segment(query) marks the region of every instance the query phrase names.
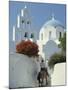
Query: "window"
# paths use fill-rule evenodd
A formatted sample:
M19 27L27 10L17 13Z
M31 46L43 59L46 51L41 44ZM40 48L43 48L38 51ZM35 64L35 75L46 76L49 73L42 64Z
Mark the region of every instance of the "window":
M51 33L53 32L49 31L49 39L51 39Z
M24 38L25 36L25 38L28 37L28 32L25 32Z
M22 20L22 25L24 22L24 20Z
M59 40L61 37L61 32L59 32Z
M31 33L31 38L34 38L34 33Z
M41 40L43 40L43 33L41 33Z

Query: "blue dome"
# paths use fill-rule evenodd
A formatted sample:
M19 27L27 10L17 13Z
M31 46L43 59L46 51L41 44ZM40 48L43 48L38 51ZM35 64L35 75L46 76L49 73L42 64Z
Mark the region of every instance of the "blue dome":
M53 17L51 20L47 21L44 25L44 27L50 26L57 27L55 26L59 26L63 27L63 25L57 20Z

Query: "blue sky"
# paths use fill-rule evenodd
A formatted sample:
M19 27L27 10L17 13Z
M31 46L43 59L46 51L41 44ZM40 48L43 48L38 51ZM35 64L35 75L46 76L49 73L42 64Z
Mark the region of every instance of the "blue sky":
M10 34L9 32L10 36L10 40L11 42L12 35L12 31L13 25L17 24L16 23L17 15L20 14L21 9L23 9L25 5L26 5L29 10L30 10L30 14L32 17L32 24L33 30L37 30L35 31L39 32L41 27L42 27L44 23L51 19L52 15L52 13L53 13L56 19L60 21L63 25L65 28L66 26L66 5L64 4L55 4L41 3L34 3L28 2L14 1L10 1L9 4L9 28Z
M54 4L40 3L36 3L24 2L14 1L10 1L9 4L9 15L10 23L9 21L10 29L11 29L13 25L17 24L16 23L16 19L18 14L20 13L21 9L23 9L26 4L27 7L30 11L30 13L32 17L32 22L33 28L34 26L36 30L39 30L45 22L49 20L49 18L50 20L53 12L55 17L58 21L59 20L65 27L66 22L65 24L66 20L66 14L65 16L66 12L65 14L66 10L66 5L60 4L62 5L58 4Z

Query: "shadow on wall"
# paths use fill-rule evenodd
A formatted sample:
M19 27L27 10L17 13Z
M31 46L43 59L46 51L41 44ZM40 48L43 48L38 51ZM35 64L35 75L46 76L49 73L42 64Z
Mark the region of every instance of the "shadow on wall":
M58 46L53 40L49 40L46 44L45 46L44 44L43 50L46 56L46 60L47 60L55 53L59 52L60 51L60 47L59 49Z

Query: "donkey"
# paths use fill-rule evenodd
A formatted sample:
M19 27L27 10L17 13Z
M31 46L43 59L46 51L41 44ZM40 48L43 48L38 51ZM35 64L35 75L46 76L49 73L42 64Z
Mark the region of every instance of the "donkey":
M48 84L48 83L47 79L49 75L47 71L47 68L43 69L45 70L40 69L42 70L38 73L38 75L37 79L39 83L39 87L47 86Z

